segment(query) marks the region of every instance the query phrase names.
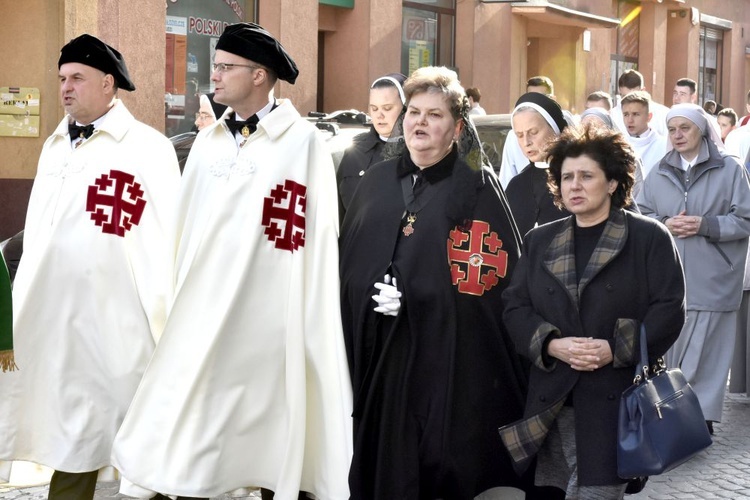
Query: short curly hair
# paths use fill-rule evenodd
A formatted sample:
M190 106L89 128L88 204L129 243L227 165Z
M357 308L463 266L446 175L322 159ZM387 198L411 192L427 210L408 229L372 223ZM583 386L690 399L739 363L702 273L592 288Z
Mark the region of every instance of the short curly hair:
M420 68L414 71L404 83L404 91L406 98L407 105L413 96L421 93L430 92L435 92L442 93L446 99L452 115L455 120L459 120L468 112L469 106L468 98L464 89L461 85L456 72L443 66L438 67L434 66Z
M548 184L556 206L564 208L560 187L562 165L565 158L577 158L581 156L587 156L596 162L604 173L607 180L616 180L618 185L611 197L611 205L616 208L622 208L632 204L632 190L635 180L635 171L637 160L633 149L620 132L587 124L583 124L573 127L568 127L550 143L547 150L549 167L548 172Z

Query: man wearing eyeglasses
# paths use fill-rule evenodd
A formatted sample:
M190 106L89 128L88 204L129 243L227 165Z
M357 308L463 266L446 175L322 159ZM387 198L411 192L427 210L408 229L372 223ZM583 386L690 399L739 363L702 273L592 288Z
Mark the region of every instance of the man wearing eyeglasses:
M351 449L351 391L339 312L337 191L332 160L315 128L300 116L290 101L273 97L277 78L293 84L299 74L296 65L281 44L259 25L245 23L228 26L218 41L212 76L216 101L230 106L221 119L199 132L188 158L178 208L178 221L175 299L163 335L115 442L114 461L122 474L121 493L149 499L154 493L193 498L213 497L241 487L263 487L263 498L296 498L301 490L326 500L349 499L347 478Z

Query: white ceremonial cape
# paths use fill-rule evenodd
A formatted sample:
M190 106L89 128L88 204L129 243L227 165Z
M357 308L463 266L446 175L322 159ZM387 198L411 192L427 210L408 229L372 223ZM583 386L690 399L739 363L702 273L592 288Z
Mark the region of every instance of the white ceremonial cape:
M339 303L337 190L331 158L313 126L302 119L290 101L282 100L277 108L259 121L258 128L240 150L222 119L198 134L185 167L179 205L175 298L165 330L114 444L113 460L123 477L121 493L148 498L149 492L194 497L212 497L245 486L261 486L275 491L277 500L296 499L300 489L325 500L348 499L347 479L352 450L351 389L342 332Z
M93 471L109 465L112 443L164 326L172 284L173 245L167 241L168 225L173 225L180 177L174 147L161 133L137 121L118 100L93 135L73 151L65 118L44 144L29 202L24 235L24 251L15 280L13 293L15 357L19 370L0 375L0 459L36 462L55 469L70 472Z
M651 170L657 165L666 154L668 149L668 138L660 135L653 130L649 128L646 133L638 137L631 136L626 132L622 134L633 148L637 156L641 160L643 169L643 178L644 180Z
M748 157L750 154L750 125L746 125L732 130L727 136L725 140L725 148L727 153L736 157L740 163L748 167Z

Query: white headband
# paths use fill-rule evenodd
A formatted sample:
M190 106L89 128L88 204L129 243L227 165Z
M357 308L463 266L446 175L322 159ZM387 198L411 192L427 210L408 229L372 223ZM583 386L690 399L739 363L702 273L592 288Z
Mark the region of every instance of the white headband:
M603 122L609 129L615 129L611 118L608 112L602 108L596 107L592 107L594 108L589 108L583 111L580 116L581 121L587 116L593 116L597 118Z
M210 101L207 95L205 94L200 94L199 101L201 106L207 106L210 111L210 113L215 119L219 117L216 117L212 106Z
M402 104L405 104L406 101L402 86L395 78L388 76L384 76L375 80L371 86L372 90L378 82L383 81L387 81L392 83L396 88L398 92L401 99Z
M529 102L523 102L518 105L513 111L512 116L513 117L519 109L530 107L542 115L557 135L561 134L561 131L555 121L547 111L542 107L535 103Z

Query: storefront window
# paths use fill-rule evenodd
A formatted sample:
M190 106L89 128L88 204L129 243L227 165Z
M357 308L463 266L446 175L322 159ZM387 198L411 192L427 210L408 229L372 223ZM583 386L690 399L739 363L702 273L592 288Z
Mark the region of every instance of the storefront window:
M168 0L166 16L166 62L165 107L166 135L170 136L189 131L194 127L195 114L198 110L200 94L213 92L213 87L210 78L216 43L226 25L253 19L253 13L246 12L246 4L253 2L230 0Z
M456 0L419 0L419 1L403 1L402 48L401 68L404 74L409 75L416 69L420 67L435 65L454 66L455 1Z
M723 31L704 26L701 27L699 56L699 72L698 91L699 103L702 104L709 99L721 104L721 84L720 80L721 72L723 35Z

